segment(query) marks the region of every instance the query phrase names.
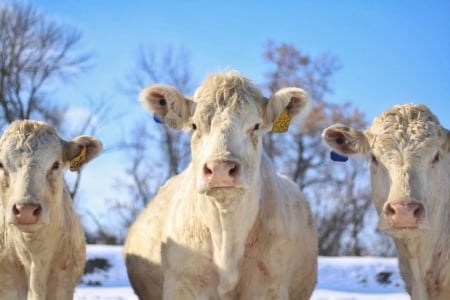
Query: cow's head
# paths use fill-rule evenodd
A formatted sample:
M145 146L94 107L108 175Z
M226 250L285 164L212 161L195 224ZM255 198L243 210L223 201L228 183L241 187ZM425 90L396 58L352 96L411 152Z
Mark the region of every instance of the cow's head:
M234 72L210 75L196 91L192 99L187 99L173 87L156 85L145 88L140 95L140 100L146 109L153 113L157 118L173 129L188 129L191 133L191 148L193 164L196 174L197 191L207 194L241 192L249 188L254 182L259 173L259 169L262 151L262 136L272 128L281 119L289 119L306 112L310 104L307 94L299 88L284 88L277 92L268 100L263 98L259 90L247 79Z
M371 166L371 182L372 194L379 216L379 229L390 232L393 236L402 237L406 232L429 228L431 222L440 222L441 215L439 211L448 205L450 190L449 180L450 176L450 137L449 132L441 127L437 119L425 105L404 105L395 107L383 113L381 117L375 119L371 127L364 132L339 124L332 125L323 131L322 136L328 147L342 155L349 156L361 155L369 161Z
M71 170L75 171L83 164L88 162L97 156L102 148L101 142L91 136L80 136L71 141L64 141L58 136L53 128L43 122L25 120L14 122L7 128L0 140L0 194L6 222L14 225L18 228L25 231L33 230L49 223L52 215L62 213L62 205L64 189L63 170L70 165Z

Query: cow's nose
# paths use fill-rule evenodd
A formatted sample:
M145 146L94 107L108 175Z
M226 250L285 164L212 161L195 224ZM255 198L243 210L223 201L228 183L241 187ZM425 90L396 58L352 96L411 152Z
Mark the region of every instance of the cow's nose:
M391 228L417 228L420 222L424 220L425 214L425 209L422 203L416 202L412 202L399 201L390 203L390 202L385 204L383 211L386 218Z
M230 187L234 186L238 177L240 173L240 166L237 162L229 161L213 160L215 161L210 161L204 164L203 169L203 175L207 182L210 188L219 187Z
M40 204L36 204L27 203L23 204L14 204L13 207L13 213L15 217L17 225L18 224L35 224L38 222L39 216L42 210L42 208Z

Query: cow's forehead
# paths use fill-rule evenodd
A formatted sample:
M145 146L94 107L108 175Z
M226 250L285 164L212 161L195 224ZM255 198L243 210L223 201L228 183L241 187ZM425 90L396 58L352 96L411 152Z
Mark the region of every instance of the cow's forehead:
M391 150L403 151L404 150L421 152L439 144L439 139L443 134L443 129L439 123L438 119L434 116L428 108L422 105L404 105L402 106L397 106L387 111L381 116L375 119L372 125L368 130L368 134L371 138L370 143L373 149L378 149L380 153L385 153Z
M195 112L194 117L198 117L204 120L211 120L214 116L221 115L234 115L238 117L249 117L248 113L254 113L256 112L261 115L263 111L263 105L257 101L246 101L242 100L241 95L235 94L223 100L215 101L204 101L197 104Z
M264 105L263 98L259 90L247 79L232 72L231 73L219 74L207 77L205 81L196 91L193 99L197 104L194 118L208 122L213 116L227 114L233 114L239 116L243 116L248 113L253 109L257 111L261 114Z
M262 101L262 97L258 88L248 79L239 75L237 72L229 72L227 73L221 73L208 76L200 87L196 90L193 100L199 104L204 104L213 103L218 106L221 107L227 106L228 107L235 105L242 101L245 102Z
M21 121L23 122L13 123L5 132L0 141L0 151L3 156L7 156L18 157L16 156L30 157L39 154L43 160L55 154L54 151L61 148L61 141L54 129L47 125L39 122L27 121Z

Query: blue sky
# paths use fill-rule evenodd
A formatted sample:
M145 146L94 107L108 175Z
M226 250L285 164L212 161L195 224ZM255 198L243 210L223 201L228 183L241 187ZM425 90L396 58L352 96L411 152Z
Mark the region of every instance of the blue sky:
M69 93L76 104L77 97L88 95L108 95L113 103L124 103L123 97L117 89L117 83L124 81L135 59L138 45L164 46L169 44L183 47L189 51L195 77L199 83L204 75L224 67L238 70L259 83L268 69L261 56L267 39L294 44L299 49L313 56L330 53L338 58L342 67L332 79L333 94L327 100L335 102L351 102L366 114L369 120L394 104L413 102L426 104L435 112L446 127L450 126L450 1L423 1L411 0L381 1L211 1L201 0L173 1L139 1L34 0L32 4L57 19L82 31L85 48L93 52L95 67L73 83Z
M446 128L450 128L450 1L387 0L349 1L300 1L247 1L167 0L163 1L75 0L32 0L33 5L53 18L78 29L83 34L83 48L94 53L94 67L70 83L58 86L55 95L68 101L73 108L82 107L87 97L106 97L118 114L127 113L127 118L116 120L121 130L131 126L133 118L146 117L146 113L141 109L136 96L125 95L118 88L118 84L125 81L135 62L138 45L160 47L171 45L189 50L194 77L199 84L206 74L225 68L236 69L257 83L261 83L268 68L262 56L267 39L292 44L305 53L315 57L327 52L337 57L342 67L330 81L334 92L327 100L337 103L350 102L364 113L369 120L396 104L415 102L428 105ZM102 156L85 169L81 184L84 194L103 200L106 195L114 195L114 177L122 172L126 164L109 154ZM119 129L106 126L98 136L108 148ZM104 210L102 202L98 199L95 204Z

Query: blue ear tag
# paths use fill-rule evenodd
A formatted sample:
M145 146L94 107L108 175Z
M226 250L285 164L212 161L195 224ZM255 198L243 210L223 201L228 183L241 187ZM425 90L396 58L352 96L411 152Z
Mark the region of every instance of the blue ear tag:
M334 161L341 162L345 162L349 159L347 158L349 157L343 156L333 151L331 151L330 154L330 159Z
M163 122L155 115L153 115L153 119L156 123L160 124L163 124Z

